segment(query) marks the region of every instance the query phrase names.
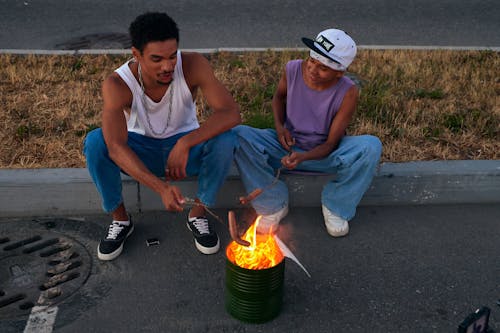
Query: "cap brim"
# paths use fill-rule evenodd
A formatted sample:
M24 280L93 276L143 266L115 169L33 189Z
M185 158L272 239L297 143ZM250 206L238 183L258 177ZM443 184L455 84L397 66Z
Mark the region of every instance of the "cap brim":
M325 51L319 48L314 45L315 41L309 38L303 37L302 40L303 43L308 47L314 51L320 54L337 63L340 64L340 62L335 59L334 59L328 54L324 52Z

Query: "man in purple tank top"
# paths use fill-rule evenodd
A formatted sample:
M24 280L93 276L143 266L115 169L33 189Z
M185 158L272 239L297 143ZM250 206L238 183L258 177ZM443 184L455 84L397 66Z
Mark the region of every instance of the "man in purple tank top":
M290 170L336 174L335 178L324 185L321 197L322 211L327 232L334 237L345 236L349 231L349 220L353 218L358 204L371 183L382 152L382 144L378 138L370 135L354 136L345 136L346 130L357 107L359 92L355 84L344 74L356 55L356 45L352 38L342 30L328 29L319 33L315 40L305 38L301 39L310 49L310 56L305 60L293 60L287 63L285 70L279 82L272 101L275 129L258 129L247 126L239 126L235 128L239 141L239 147L235 154L235 160L245 187L249 193L264 189L262 193L253 199L251 203L257 214L262 215L258 227L258 232L265 233L276 232L280 221L288 212L288 190L286 184L280 180L274 183L277 170L283 168Z

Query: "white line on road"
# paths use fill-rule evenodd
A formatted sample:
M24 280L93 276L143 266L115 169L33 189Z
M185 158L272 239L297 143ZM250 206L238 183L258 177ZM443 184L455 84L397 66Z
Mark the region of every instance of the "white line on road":
M52 333L58 310L58 306L45 306L37 305L32 308L31 312L24 330L24 333ZM41 295L38 302L40 305L41 301L42 295Z
M131 54L131 49L91 49L69 50L54 50L22 49L0 49L0 54L27 54L50 55L59 55L98 54ZM357 49L402 50L461 50L465 51L470 50L480 50L500 52L500 47L496 46L486 46L482 47L478 46L437 46L433 45L425 46L397 45L359 45ZM264 48L228 48L185 49L180 50L203 53L230 52L246 52L275 51L302 51L309 50L306 48L278 48L274 47Z

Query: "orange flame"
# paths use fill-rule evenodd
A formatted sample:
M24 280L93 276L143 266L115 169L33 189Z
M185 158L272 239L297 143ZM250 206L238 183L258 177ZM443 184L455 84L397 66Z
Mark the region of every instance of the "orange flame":
M259 216L256 221L245 233L242 238L250 243L251 245L247 247L240 245L233 241L227 246L226 254L228 259L237 265L243 268L252 269L256 270L269 268L275 266L281 262L284 257L272 234L257 234L256 232L261 216Z

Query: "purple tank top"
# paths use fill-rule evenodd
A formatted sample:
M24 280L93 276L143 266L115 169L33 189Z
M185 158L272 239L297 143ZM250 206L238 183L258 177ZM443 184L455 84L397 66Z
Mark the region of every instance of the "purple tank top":
M303 60L290 60L286 66L287 88L287 98L285 126L296 140L296 145L300 148L306 150L310 150L320 144L324 143L328 136L331 124L340 107L346 93L354 84L348 77L344 76L333 86L323 91L316 91L307 87L303 79L301 67Z

